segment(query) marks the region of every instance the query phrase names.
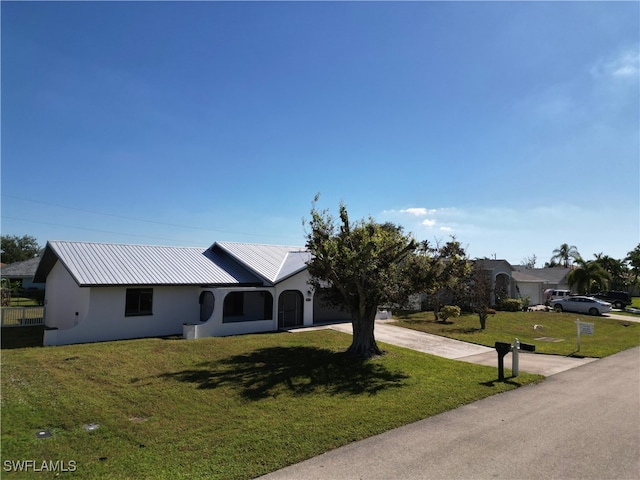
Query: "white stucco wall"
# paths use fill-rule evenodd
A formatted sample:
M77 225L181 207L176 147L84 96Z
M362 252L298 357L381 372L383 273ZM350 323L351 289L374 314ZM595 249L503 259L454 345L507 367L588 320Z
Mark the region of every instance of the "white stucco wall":
M183 330L183 323L190 321L197 321L199 317L199 309L198 296L201 290L199 287L180 286L176 287L153 287L153 315L135 316L125 316L126 287L105 287L77 288L62 298L48 292L47 318L54 309L54 318L60 318L58 311L64 311L67 316L69 309L65 304L80 303L88 295L86 312L78 315L76 324L50 332L45 331L45 345L57 345L147 337L181 334ZM53 319L51 325L47 319L47 326L58 326ZM56 282L48 282L48 288Z
M183 336L190 339L199 338L204 338L214 336L226 336L251 333L259 333L277 330L277 299L275 296L275 289L271 287L246 287L244 288L205 288L199 290L198 295L202 291L211 291L215 299L214 311L210 318L205 322L198 322L199 314L194 320L191 325L185 325L183 329ZM258 320L252 321L238 321L223 323L223 312L224 300L227 294L238 291L249 292L263 291L268 292L273 296L274 309L271 319Z
M217 288L208 288L202 289L214 293L215 303L214 311L210 319L205 322L192 321L193 325L185 325L183 333L185 338L203 338L213 336L223 336L274 331L278 331L278 307L279 297L282 292L289 290L296 290L301 292L303 296L303 325L313 325L313 292L307 282L309 277L306 270L279 283L274 287ZM229 293L238 291L266 291L271 293L273 297L273 311L271 319L223 323L223 308L225 296Z
M90 288L80 288L64 266L58 261L52 269L47 278L45 297L46 314L45 319L45 327L55 327L59 329L68 329L73 327L86 318L89 308Z

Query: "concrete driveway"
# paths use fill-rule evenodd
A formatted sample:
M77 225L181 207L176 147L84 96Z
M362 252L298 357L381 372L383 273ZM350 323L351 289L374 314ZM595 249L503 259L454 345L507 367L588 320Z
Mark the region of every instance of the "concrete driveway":
M376 341L403 347L447 358L489 366L493 366L497 368L498 360L497 352L494 348L468 343L448 338L412 330L390 324L385 321L377 321L375 328ZM550 376L597 360L590 358L577 358L554 355L548 355L519 352L519 367L520 371ZM352 334L352 328L350 323L332 325L327 327L345 333ZM512 359L512 353L508 353L504 359L505 368L511 369Z

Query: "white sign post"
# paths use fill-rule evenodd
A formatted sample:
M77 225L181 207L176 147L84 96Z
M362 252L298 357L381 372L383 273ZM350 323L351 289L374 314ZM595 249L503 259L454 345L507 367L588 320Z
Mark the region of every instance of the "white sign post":
M577 351L580 352L580 340L581 334L590 335L594 335L594 330L595 324L586 322L582 322L578 319L576 320L577 330Z

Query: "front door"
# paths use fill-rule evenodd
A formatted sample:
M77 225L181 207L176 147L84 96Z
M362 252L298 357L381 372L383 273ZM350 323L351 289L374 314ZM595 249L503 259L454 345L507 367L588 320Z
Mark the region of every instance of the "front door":
M281 293L278 306L278 324L279 328L284 328L303 325L303 297L300 291L292 290L288 290Z

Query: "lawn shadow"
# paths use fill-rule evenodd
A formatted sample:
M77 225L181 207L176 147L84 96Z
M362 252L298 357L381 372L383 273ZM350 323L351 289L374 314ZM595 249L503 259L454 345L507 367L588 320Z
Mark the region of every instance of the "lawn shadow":
M497 379L485 382L480 382L480 386L481 385L489 387L494 387L496 383L502 383L515 386L517 387L521 387L523 385L520 383L509 379L517 378L513 376L510 377L507 377L503 380Z
M476 333L481 331L481 329L476 327L468 327L464 328L462 327L458 327L460 328L456 328L447 330L447 332L451 333L468 334Z
M408 376L398 372L392 372L375 360L360 360L346 354L315 347L294 346L264 348L246 354L238 355L218 361L200 363L195 368L159 375L162 378L197 384L199 389L205 389L229 386L240 389L242 396L255 400L278 395L283 388L297 395L303 395L319 392L355 395L364 394L373 395L385 389L402 387Z

